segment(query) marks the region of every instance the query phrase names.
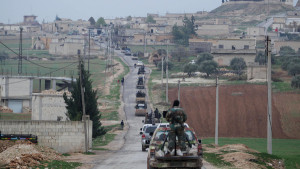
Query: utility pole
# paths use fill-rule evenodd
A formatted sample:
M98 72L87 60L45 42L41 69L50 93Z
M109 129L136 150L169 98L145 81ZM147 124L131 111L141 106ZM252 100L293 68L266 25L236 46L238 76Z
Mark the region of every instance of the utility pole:
M114 57L113 50L115 50L111 47L113 46L112 35L113 34L112 31L112 26L111 24L110 33L110 44L111 42L110 49L110 53L112 60L112 68L113 78L114 76Z
M85 140L85 152L89 151L88 150L87 132L86 119L86 113L85 106L84 93L82 72L82 60L80 56L80 50L78 50L77 54L78 52L79 63L80 79L81 96L82 100L82 107L83 117L82 117L84 122L84 126Z
M168 43L167 45L167 52L166 65L166 103L168 103Z
M272 154L272 92L271 69L271 50L270 43L271 41L268 35L267 38L266 36L267 44L266 48L268 57L267 68L267 73L268 91L268 102L267 125L267 148L268 154Z
M144 35L144 57L146 57L146 32Z
M180 101L180 80L178 80L178 101Z
M20 37L19 50L19 54L18 69L18 73L19 75L22 74L22 33L23 29L24 28L20 27Z
M90 28L89 30L89 47L88 60L88 72L89 74L89 69L90 55Z
M218 128L219 124L218 126L219 111L219 86L218 77L217 75L216 82L216 117L215 132L215 145L218 145Z
M268 17L270 13L269 8L269 0L268 1L268 7L267 5L268 9Z
M163 89L163 71L164 73L163 67L164 61L164 57L162 57L161 60L162 64L161 65L161 85Z

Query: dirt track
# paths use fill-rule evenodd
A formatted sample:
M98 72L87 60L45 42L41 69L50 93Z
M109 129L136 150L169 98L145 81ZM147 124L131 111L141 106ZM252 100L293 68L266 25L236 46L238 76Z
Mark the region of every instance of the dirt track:
M232 85L230 86L220 86L219 91L219 137L242 137L265 138L267 133L267 88L263 85ZM181 105L186 111L188 115L188 122L196 131L199 136L204 137L214 137L215 125L215 87L181 87ZM295 119L290 117L290 112L285 110L291 106L287 103L294 103L295 110L298 110L299 115L300 105L294 102L300 102L300 94L277 94L273 94L273 138L300 138L298 123L300 119L297 114ZM170 100L173 100L177 98L177 89L170 89L169 96ZM280 120L282 116L286 116L294 120L293 122L284 120ZM290 123L294 123L293 127L287 127L285 126ZM278 104L279 101L282 104Z

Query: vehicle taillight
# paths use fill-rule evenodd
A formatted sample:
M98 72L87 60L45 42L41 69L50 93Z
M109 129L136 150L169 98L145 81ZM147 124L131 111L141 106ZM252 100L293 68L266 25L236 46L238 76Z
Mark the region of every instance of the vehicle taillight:
M145 138L145 134L142 134L142 138Z
M198 149L197 147L198 151L198 155L202 155L203 151L202 153L202 145L200 144L198 144Z

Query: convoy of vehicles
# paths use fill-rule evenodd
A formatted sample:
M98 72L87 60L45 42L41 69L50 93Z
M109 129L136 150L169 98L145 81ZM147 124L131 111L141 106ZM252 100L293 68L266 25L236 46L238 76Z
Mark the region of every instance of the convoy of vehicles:
M159 168L191 168L200 169L202 166L202 149L201 140L198 140L193 129L191 129L187 123L184 123L186 138L187 151L182 151L183 155L181 156L175 153L174 155L167 154L168 138L168 134L170 130L169 123L160 123L160 116L153 112L147 112L146 93L142 90L145 89L145 68L143 62L137 61L135 65L139 67L138 72L138 76L136 88L139 89L136 94L135 116L144 116L146 120L143 120L144 124L142 128L140 128L141 143L142 151L146 151L148 147L147 166L148 169ZM126 55L132 55L130 51L125 50L124 53ZM133 56L131 60L138 60L137 56ZM176 143L178 146L178 141Z

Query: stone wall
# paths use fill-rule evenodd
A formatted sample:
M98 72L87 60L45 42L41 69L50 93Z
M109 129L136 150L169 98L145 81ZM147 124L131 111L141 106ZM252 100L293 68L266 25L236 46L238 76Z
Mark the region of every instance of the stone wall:
M43 146L47 146L52 148L61 153L84 152L85 142L84 126L84 122L80 121L67 121L63 122L59 121L4 121L0 120L0 129L3 134L32 134L38 136L38 144ZM88 120L87 128L89 148L93 147L92 146L92 121Z

